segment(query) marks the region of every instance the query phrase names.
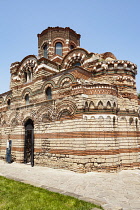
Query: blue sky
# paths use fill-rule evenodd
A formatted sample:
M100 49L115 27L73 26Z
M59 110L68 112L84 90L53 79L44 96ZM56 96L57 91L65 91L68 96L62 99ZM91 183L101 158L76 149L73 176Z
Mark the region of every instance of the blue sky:
M26 56L31 54L38 55L37 34L41 32L48 27L53 27L58 26L65 27L69 27L81 34L81 47L86 49L91 52L100 53L107 52L111 52L118 58L116 59L128 60L138 65L137 86L137 91L140 91L140 0L63 0L0 0L0 76L0 94L9 90L10 76L10 64L17 61L21 61Z

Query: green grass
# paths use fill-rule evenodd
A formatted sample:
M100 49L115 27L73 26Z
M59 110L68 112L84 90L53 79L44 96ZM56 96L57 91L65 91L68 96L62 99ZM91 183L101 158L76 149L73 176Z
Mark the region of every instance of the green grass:
M95 207L101 209L103 209L102 208L91 203L85 202L72 197L63 195L58 193L50 192L50 191L27 184L8 179L4 177L0 176L0 210L87 210L91 209Z

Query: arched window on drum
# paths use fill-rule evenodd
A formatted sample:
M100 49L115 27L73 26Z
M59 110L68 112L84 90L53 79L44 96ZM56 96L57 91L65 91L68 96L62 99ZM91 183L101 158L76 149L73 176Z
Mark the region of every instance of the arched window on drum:
M55 54L62 56L62 43L61 42L57 42L55 46Z

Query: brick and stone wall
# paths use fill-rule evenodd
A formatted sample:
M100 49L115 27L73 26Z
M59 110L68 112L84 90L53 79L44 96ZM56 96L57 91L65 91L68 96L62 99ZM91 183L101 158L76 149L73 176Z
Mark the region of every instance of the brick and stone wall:
M25 125L28 120L32 120L34 127L34 165L38 164L55 168L63 168L79 172L98 171L117 171L123 169L140 168L140 108L140 103L137 97L135 77L137 72L137 66L130 61L117 60L115 56L111 53L102 53L104 54L90 53L82 48L78 47L80 35L68 28L57 28L48 28L38 35L39 45L39 57L32 55L27 56L20 62L16 62L12 64L10 70L11 74L10 91L0 95L0 158L5 159L7 140L12 140L12 160L18 162L24 163L25 139ZM55 57L54 51L55 41L60 41L62 39L64 43L63 56ZM49 44L49 54L48 58L44 58L40 47L47 41ZM47 90L49 87L51 91L51 97L48 99ZM76 48L70 50L70 44L76 45ZM77 62L81 66L74 66Z

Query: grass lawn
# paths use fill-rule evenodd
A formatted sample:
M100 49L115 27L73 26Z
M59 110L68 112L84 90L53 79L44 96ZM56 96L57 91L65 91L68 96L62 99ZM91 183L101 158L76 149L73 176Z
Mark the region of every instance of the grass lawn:
M0 210L89 210L95 207L101 209L103 209L102 208L91 203L88 203L69 196L62 195L58 193L51 192L47 190L40 188L32 186L33 185L26 184L8 179L4 177L0 176Z

